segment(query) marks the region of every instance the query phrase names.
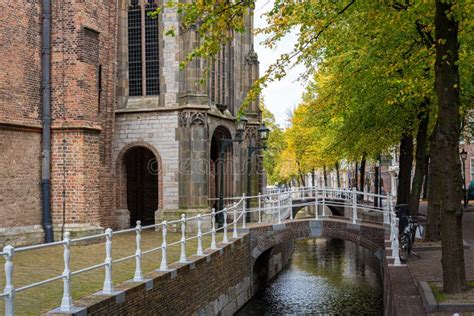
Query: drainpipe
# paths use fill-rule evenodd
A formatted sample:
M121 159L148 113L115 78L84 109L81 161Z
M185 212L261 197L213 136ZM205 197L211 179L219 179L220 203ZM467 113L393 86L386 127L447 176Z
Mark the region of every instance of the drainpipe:
M53 242L54 238L51 220L50 195L50 188L51 182L50 178L51 158L51 0L42 0L42 57L41 61L42 77L41 87L42 91L42 172L41 187L42 185L42 223L45 236L45 243Z

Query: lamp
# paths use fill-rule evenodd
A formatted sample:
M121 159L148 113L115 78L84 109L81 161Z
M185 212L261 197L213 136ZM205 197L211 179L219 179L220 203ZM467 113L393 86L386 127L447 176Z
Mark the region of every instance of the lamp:
M244 116L243 116L238 120L236 122L236 139L237 139L241 140L242 138L243 132L245 131L248 121L248 119Z
M268 134L270 130L266 127L264 123L262 123L262 124L258 129L259 136L262 141L266 141L268 137Z

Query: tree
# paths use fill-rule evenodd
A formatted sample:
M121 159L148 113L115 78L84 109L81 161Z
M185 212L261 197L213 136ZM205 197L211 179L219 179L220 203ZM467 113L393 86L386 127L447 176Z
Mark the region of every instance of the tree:
M462 199L461 184L461 169L459 157L460 120L460 94L459 61L458 21L454 13L454 1L446 1L436 0L435 29L436 51L435 80L435 88L438 101L439 112L435 145L436 149L432 156L433 164L444 164L444 168L431 179L440 189L442 210L441 215L443 224L441 228L442 248L443 283L443 290L447 293L459 293L465 288L466 284L462 227L462 219L463 211L460 203Z
M290 52L281 56L262 76L248 95L248 100L254 98L269 81L277 80L286 74L286 69L294 63L305 64L307 71L302 78L311 80L304 102L301 116L295 119L291 130L284 133L287 148L280 153L297 164L285 169L287 174L304 171L306 166L321 164L323 168L343 159L355 161L365 157L370 160L387 151L404 137L409 147L415 134L423 134L424 125L422 112L428 111L436 127L430 150L430 205L439 201L442 218L441 234L443 247L443 267L445 292L456 292L462 290L464 269L462 242L462 222L458 144L461 118L472 104L473 98L472 70L473 66L473 3L466 0L436 0L435 3L423 1L306 1L275 0L273 8L266 15L269 26L260 31L268 36L265 42L270 48L292 30L298 29L298 41ZM236 31L243 31L243 18L254 5L254 1L219 1L196 1L192 4L181 4L184 11L188 5L190 14L184 13L185 20L203 35L202 44L193 56L210 56ZM417 161L422 156L418 151L427 148L417 139ZM301 148L300 140L304 138L311 141L309 148ZM317 155L319 162L309 162L310 154ZM411 168L411 161L401 167ZM432 196L436 192L432 188L440 189L436 197ZM417 162L418 167L423 168L423 162ZM423 106L428 99L428 110ZM428 122L428 131L434 129ZM413 190L411 196L419 196Z

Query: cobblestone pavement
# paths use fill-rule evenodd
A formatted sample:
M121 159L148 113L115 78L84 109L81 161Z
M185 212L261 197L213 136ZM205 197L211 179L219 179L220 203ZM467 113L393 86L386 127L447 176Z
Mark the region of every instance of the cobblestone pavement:
M429 281L442 281L441 254L441 250L429 250L427 251L417 251L421 258L411 258L409 265L412 274L418 279ZM465 249L465 253L466 275L469 280L474 280L474 212L465 212L463 218L463 226L464 240L470 245L470 249ZM420 213L426 214L427 203L423 203L420 207Z
M442 281L441 250L421 250L416 252L419 254L420 258L410 258L408 266L411 273L415 278L416 280L435 281ZM464 253L465 257L466 276L468 280L474 280L474 213L470 207L463 215L463 231L464 239L469 245L471 249L465 249ZM427 205L424 201L420 206L420 213L426 214Z

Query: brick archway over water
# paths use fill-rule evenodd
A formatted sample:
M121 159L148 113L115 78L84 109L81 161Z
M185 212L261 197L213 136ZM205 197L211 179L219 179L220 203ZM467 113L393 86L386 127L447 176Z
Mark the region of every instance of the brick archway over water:
M292 240L314 238L335 238L352 242L374 252L378 256L384 252L386 232L384 226L380 224L376 224L363 221L353 225L352 222L342 219L327 218L323 220L315 220L311 219L294 221L271 225L264 225L250 228L249 231L251 238L251 250L252 266L260 255L272 247L288 240Z

